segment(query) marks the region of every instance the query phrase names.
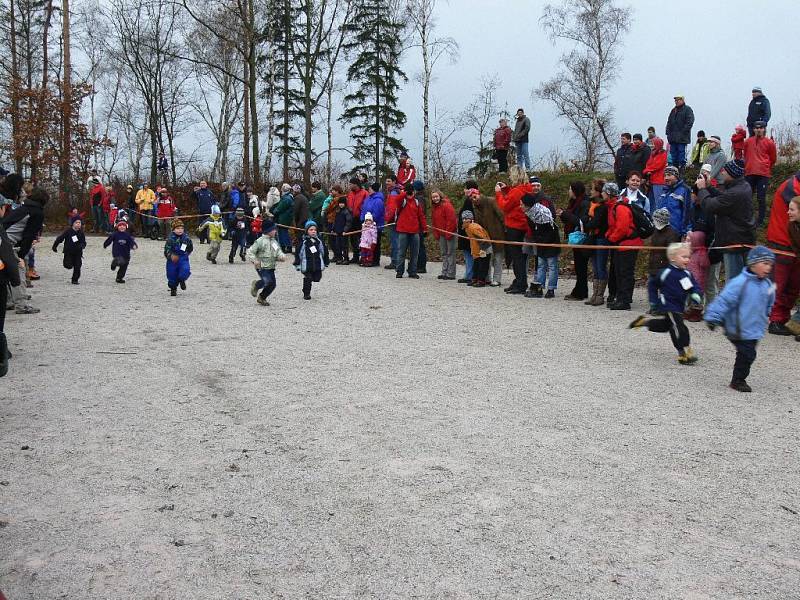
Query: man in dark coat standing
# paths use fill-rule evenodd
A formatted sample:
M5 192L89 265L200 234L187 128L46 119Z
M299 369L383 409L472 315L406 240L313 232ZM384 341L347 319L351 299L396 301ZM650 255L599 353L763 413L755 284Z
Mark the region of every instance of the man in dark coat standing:
M694 115L692 109L686 104L682 94L679 94L674 97L675 106L670 112L666 127L666 133L670 152L669 161L671 165L678 167L681 177L683 179L686 162L686 147L691 141L691 130L694 123Z
M746 122L749 134L749 136L753 136L755 123L761 121L766 125L771 117L771 106L769 100L763 93L761 87L755 86L752 90L752 98L749 105Z

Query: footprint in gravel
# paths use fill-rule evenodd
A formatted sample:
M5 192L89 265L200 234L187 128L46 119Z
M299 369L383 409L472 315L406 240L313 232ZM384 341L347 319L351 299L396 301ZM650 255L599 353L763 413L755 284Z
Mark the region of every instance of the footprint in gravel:
M30 446L26 445L23 445L21 448L21 450L29 450L31 449Z
M227 471L232 472L239 472L240 468L237 464L233 463L226 468Z
M234 511L230 510L226 511L223 514L224 517L231 517L234 515Z
M158 512L170 511L174 511L175 506L173 505L175 504L166 504L157 509Z
M172 542L174 546L179 547L186 545L185 541L182 539L177 539Z

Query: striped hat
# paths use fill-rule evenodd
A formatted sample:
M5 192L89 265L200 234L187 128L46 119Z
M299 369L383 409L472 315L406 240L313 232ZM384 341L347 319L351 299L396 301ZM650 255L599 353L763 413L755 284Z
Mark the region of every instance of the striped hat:
M744 163L741 159L737 159L726 162L723 168L732 178L740 178L744 176Z

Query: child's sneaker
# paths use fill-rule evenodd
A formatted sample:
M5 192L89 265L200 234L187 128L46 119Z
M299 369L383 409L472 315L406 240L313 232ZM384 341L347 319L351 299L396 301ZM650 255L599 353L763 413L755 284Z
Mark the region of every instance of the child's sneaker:
M692 348L686 348L683 353L679 355L678 362L683 365L690 365L695 364L698 360L697 356L693 352Z
M209 261L212 261L212 258L210 253L209 251L206 255L206 259Z
M541 286L537 284L531 284L530 288L524 293L524 297L529 298L542 298L543 294Z
M185 281L181 280L180 282L179 280L179 285L181 289L181 290L185 291L187 287Z
M268 301L260 296L258 296L257 299L257 303L260 305L264 306L268 306L270 305Z
M627 326L631 329L636 329L645 326L648 320L645 315L641 315L635 319Z
M752 392L752 388L749 386L745 380L732 380L728 387L739 392Z
M258 294L258 288L257 286L260 280L252 280L250 288L250 292L253 297L256 297Z
M124 284L125 282L125 280L120 278L116 278L116 283L119 283Z
M175 287L170 287L170 295L172 296L176 296L177 294L177 288Z

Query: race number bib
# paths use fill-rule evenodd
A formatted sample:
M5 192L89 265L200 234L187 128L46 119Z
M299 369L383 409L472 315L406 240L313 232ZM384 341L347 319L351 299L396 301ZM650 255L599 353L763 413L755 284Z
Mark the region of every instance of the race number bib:
M188 244L184 243L180 245L180 250L185 252L187 249L187 245Z
M74 243L78 243L79 239L77 235L73 235L71 238L71 241Z
M316 254L317 252L317 248L314 246L309 247L309 249L312 254Z
M687 277L685 277L679 281L683 289L688 291L688 290L692 289L693 286L691 280Z

